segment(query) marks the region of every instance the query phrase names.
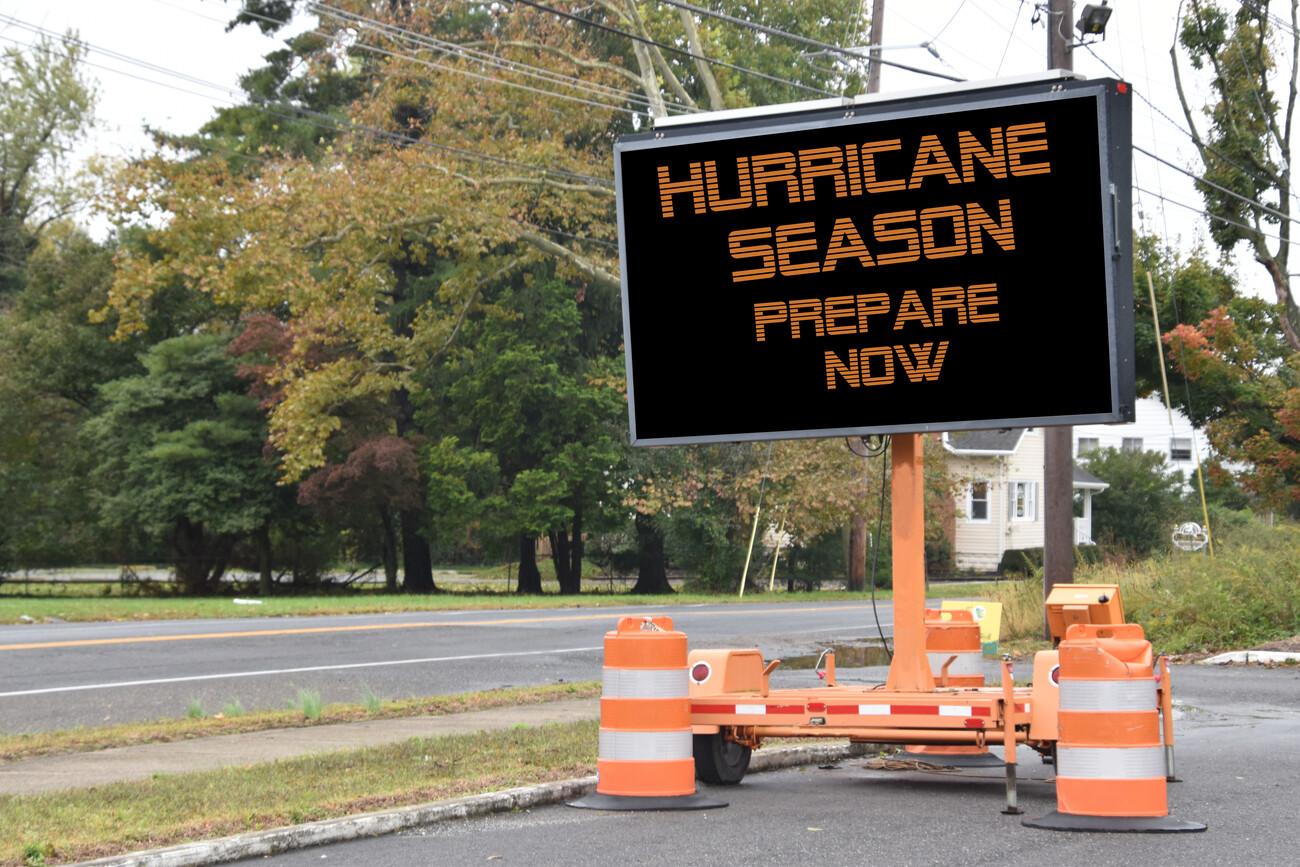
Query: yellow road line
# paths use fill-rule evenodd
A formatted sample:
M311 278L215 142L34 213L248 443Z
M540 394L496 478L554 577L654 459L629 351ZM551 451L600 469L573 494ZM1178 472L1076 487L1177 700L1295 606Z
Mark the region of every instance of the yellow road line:
M183 641L260 637L448 627L499 626L526 624L602 620L611 620L616 616L609 613L557 615L494 619L471 621L429 621L405 623L367 624L201 633L22 643L0 645L0 651L13 651ZM696 615L721 616L779 614L791 614L790 609L760 610L738 608L733 610L689 612ZM799 613L854 610L855 606L825 606L821 607L794 609Z

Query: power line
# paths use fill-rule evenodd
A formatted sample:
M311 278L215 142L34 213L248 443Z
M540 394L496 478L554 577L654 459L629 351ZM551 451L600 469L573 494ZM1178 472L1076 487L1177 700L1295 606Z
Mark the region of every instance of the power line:
M1165 202L1202 215L1212 220L1237 227L1253 233L1257 232L1267 238L1292 246L1300 246L1300 241L1284 239L1279 236L1258 230L1246 224L1208 212L1197 206L1189 205L1185 203L1135 185L1134 188Z
M649 98L635 91L585 80L542 67L514 60L449 41L443 40L322 3L310 3L308 9L338 19L352 25L374 30L428 48L507 71L529 76L550 84L559 84L606 97L619 97L648 107L652 104ZM669 106L683 112L699 110L677 100ZM266 16L256 15L267 20L278 20Z
M994 73L995 77L999 75L1006 58L1011 43L1015 34L1015 27L1019 20L1023 8L1024 0L1019 0L1012 24L1008 29L1008 36L1001 55L996 69Z
M590 100L575 95L533 86L457 67L438 63L404 53L392 51L358 41L350 47L387 57L403 59L428 67L542 95L550 96L589 106L628 113L634 115L638 113L621 105ZM355 26L362 21L369 27L386 27L414 38L419 38L418 34L358 16L356 22L344 16L353 13L342 13L320 4L312 4L312 9L317 9ZM552 74L569 80L565 82L549 79L547 83L573 87L594 96L606 97L613 95L595 90L590 83L559 73ZM290 23L285 19L280 19L247 10L243 13L252 18L283 25ZM445 56L464 47L445 41L439 48ZM503 71L523 72L521 70L506 70L506 62L496 58L490 65ZM310 31L327 39L335 38L333 34L318 29ZM639 100L648 108L650 100L631 94L629 101ZM539 68L521 64L535 70ZM478 57L478 62L486 62ZM631 91L621 91L627 95ZM595 85L602 88L606 85Z
M510 2L521 4L616 35L620 35L640 43L649 45L695 60L730 69L821 96L838 97L835 93L749 68L697 54L687 50L602 23L532 0L510 0Z
M464 158L518 168L547 175L608 187L612 186L610 179L531 164L470 149L406 135L339 119L331 115L288 103L282 107L294 112L300 116L285 114L264 103L251 102L242 104L226 100L233 107L247 107L288 120L298 120L308 117L320 118L328 125L312 124L320 128L340 132L363 132L385 140L442 151ZM235 96L237 92L223 85L212 82L135 57L98 46L80 39L74 39L75 43L87 49L123 62ZM60 34L11 16L0 14L0 19L33 33L62 38ZM210 100L214 97L155 81L149 82ZM147 80L122 72L130 77Z
M858 60L868 59L860 51L845 48L780 29L702 7L679 0L658 0L660 3L744 27L750 30L772 36L776 36L827 52ZM872 58L874 62L903 69L915 73L960 82L966 80L959 77L880 58ZM527 0L514 0L529 5L540 5Z
M1238 193L1226 187L1214 182L1138 146L1134 144L1133 150L1177 171L1198 182L1202 183L1228 195L1252 207L1257 208L1269 214L1293 223L1300 224L1300 220L1261 202Z
M1257 178L1261 177L1260 171L1243 165L1229 157L1216 147L1198 137L1161 109L1139 89L1131 86L1132 92L1154 112L1189 139L1199 149L1203 149L1222 162L1245 174ZM1084 45L1092 56L1118 79L1127 80L1125 76L1093 51L1090 45ZM1300 204L1300 195L1293 191L1289 195Z

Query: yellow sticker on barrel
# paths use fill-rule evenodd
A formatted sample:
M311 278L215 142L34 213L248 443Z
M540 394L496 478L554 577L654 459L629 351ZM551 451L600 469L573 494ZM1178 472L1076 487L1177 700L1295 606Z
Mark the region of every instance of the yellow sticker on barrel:
M1000 634L1002 602L981 601L942 600L941 610L969 610L980 627L982 650L985 655L997 655Z

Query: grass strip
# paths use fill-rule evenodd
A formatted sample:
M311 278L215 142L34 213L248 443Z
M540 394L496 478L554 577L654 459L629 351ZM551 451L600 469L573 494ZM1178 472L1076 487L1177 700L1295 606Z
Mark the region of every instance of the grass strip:
M354 721L461 713L510 706L530 705L568 699L593 698L600 695L600 684L596 680L531 687L516 687L421 698L355 704L341 703L325 705L316 718L308 717L301 707L283 710L250 712L244 715L164 719L153 721L22 734L0 735L0 760L5 761L63 753L96 751L102 749L286 728L309 727Z
M353 814L581 776L595 772L597 722L591 721L485 733L410 740L405 743L207 772L158 776L150 780L31 796L0 796L0 865L55 864Z
M821 603L839 601L867 602L867 593L835 591L751 593L742 599L730 594L678 593L670 595L642 595L594 590L577 595L522 596L503 592L445 592L437 594L390 594L368 591L315 596L274 596L263 600L261 605L235 604L230 597L126 597L73 594L74 584L54 595L13 595L13 587L0 592L0 623L19 623L24 616L39 621L51 619L73 622L278 617L392 613L426 611L555 609L648 606L670 609L682 605L723 604ZM932 585L927 594L932 598L987 598L995 586L991 581ZM877 598L885 601L892 597L890 590L878 590Z

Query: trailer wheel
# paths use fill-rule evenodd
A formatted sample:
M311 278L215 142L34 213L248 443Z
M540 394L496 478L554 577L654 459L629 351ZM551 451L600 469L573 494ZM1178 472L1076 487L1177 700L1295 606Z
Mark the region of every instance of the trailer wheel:
M696 774L697 779L710 784L733 785L740 783L745 775L749 765L752 752L751 748L725 739L722 732L706 735L694 735L694 751Z

